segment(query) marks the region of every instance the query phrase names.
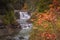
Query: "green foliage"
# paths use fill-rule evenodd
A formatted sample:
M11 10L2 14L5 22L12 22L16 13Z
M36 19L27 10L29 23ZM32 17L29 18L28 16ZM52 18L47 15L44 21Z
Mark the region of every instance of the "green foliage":
M39 12L43 12L44 10L48 10L50 8L48 7L50 3L51 4L52 4L52 0L38 0L35 4L37 7Z
M4 17L2 17L3 23L7 25L10 24L15 24L16 20L15 22L15 15L14 17L15 13L14 15L14 10L19 9L21 9L22 8L25 1L26 0L0 0L0 15L4 15Z
M2 13L3 11L5 15L4 16L2 19L4 23L4 24L8 25L9 24L15 24L15 18L14 14L15 16L14 11L14 7L15 3L19 1L20 0L0 0L0 8L2 9Z
M15 18L14 13L14 11L10 10L12 11L6 11L6 14L3 19L4 24L8 24L6 25L10 24L13 24L15 21L14 16Z

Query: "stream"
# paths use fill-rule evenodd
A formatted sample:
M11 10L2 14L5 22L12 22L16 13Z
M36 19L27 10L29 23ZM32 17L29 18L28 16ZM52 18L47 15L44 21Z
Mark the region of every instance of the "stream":
M15 40L29 40L30 35L29 35L32 30L32 23L27 22L31 17L32 16L28 14L30 13L21 11L19 12L20 18L21 19L17 19L18 23L20 23L22 29L21 30L18 35L17 35L14 37L12 38Z

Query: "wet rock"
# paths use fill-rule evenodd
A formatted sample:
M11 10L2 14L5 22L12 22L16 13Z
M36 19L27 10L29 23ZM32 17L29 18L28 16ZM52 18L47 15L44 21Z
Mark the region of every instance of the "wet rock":
M6 27L4 25L0 25L0 29L4 29Z
M6 29L8 28L3 28L5 29L0 29L0 40L13 40L13 37L18 34L21 29L17 28L16 29L10 28Z
M2 20L0 18L0 29L4 29L5 27Z

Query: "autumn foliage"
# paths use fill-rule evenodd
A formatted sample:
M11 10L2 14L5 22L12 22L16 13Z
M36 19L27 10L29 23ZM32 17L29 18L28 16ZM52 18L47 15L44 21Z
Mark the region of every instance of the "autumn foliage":
M45 10L45 11L41 13L42 12L33 12L32 15L31 21L32 21L34 26L33 27L33 31L30 38L32 38L29 40L54 40L59 39L56 37L60 36L56 34L58 34L56 30L57 29L58 31L57 27L58 29L58 23L57 25L58 21L59 20L60 20L59 16L60 18L60 13L59 9L60 11L60 6L58 1L57 0L53 0L53 3L49 5L49 10ZM59 24L60 26L60 23ZM59 26L59 28L60 28L60 27Z

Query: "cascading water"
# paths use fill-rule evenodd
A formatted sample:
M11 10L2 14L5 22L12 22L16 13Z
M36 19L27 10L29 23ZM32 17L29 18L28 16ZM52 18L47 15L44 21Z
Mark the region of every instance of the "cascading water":
M13 37L15 40L29 40L29 35L30 37L29 33L31 32L32 28L32 23L27 22L27 20L29 20L31 16L31 14L30 16L28 12L21 11L19 12L20 18L21 19L18 19L19 24L20 22L21 28L22 28L17 36Z
M20 14L20 23L24 23L25 22L29 19L30 19L31 16L27 13L29 12L19 12Z
M31 16L31 15L28 14L28 12L20 12L20 24L22 28L21 32L20 30L21 37L22 35L25 39L26 40L30 39L29 38L29 34L32 28L32 23L27 22L27 20L29 20Z

